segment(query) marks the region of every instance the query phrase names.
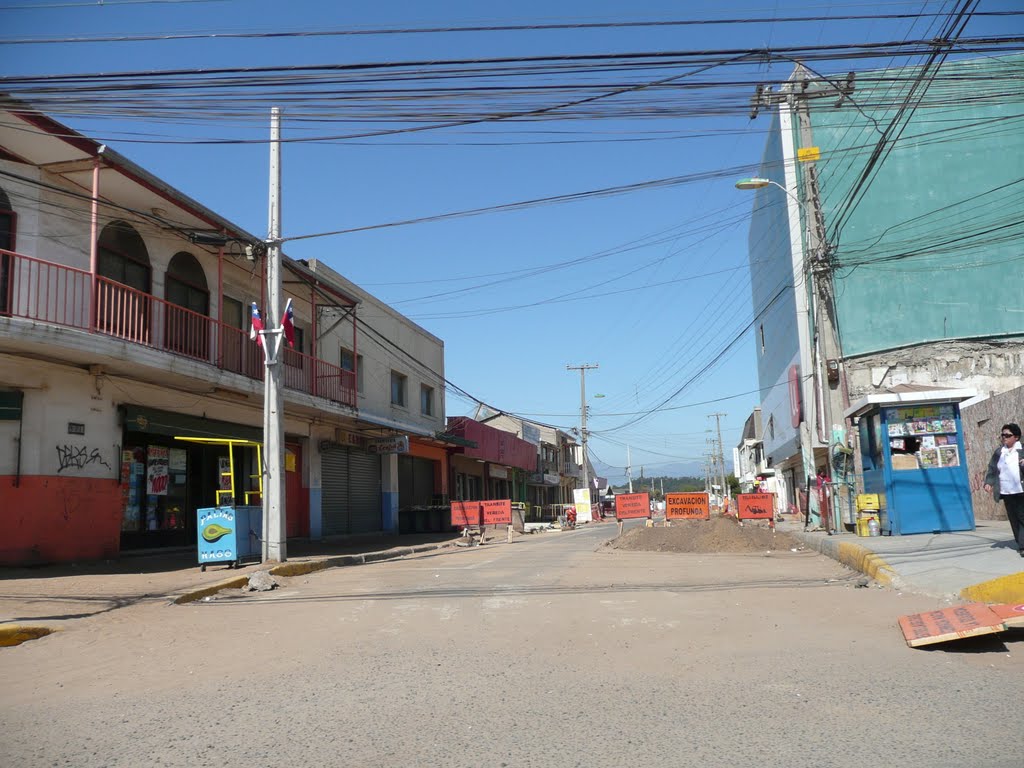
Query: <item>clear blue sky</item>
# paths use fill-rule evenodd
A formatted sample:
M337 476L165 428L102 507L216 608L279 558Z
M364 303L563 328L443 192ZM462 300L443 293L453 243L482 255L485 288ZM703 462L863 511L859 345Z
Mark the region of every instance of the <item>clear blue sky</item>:
M448 379L497 408L564 427L579 423L579 376L565 365L600 364L587 378L590 416L592 458L618 480L631 445L634 473L657 474L703 460L713 412L721 412L727 459L758 396L752 335L725 349L752 317L745 249L751 198L733 188L731 176L607 197L296 242L285 247L292 258L319 258L445 340ZM668 117L578 119L489 123L378 138L290 144L284 149L283 218L285 237L358 227L743 166L757 167L769 119L743 115L692 116L678 110L681 96L665 95L676 107ZM368 62L645 51L674 51L899 40L925 34L932 18L629 28L253 39L0 45L2 68L8 75ZM517 2L334 2L241 0L136 3L8 0L0 5L0 38L182 32L270 32L443 26L849 15L949 10L943 2L796 3L792 0ZM103 141L254 234L266 233L267 147L261 143L220 146L132 142L127 139L219 137L264 139L264 125L215 120L208 106L164 122L110 115L98 104L94 116L55 115L77 129ZM351 134L411 123L339 122L305 125L285 105L284 136ZM685 71L665 68L644 73L559 76L544 83L651 81ZM786 77L790 63L737 68L736 76ZM967 34L990 34L1007 26L1005 19L972 20ZM449 394L447 415L471 413L472 403ZM628 428L617 427L665 400L668 407ZM820 68L830 74L865 65L826 61ZM579 97L555 92L531 103L557 103ZM1012 10L1015 2L983 2L980 10ZM728 94L746 101L753 89L744 84ZM546 268L574 259L581 263L554 270ZM614 97L627 104L636 93Z

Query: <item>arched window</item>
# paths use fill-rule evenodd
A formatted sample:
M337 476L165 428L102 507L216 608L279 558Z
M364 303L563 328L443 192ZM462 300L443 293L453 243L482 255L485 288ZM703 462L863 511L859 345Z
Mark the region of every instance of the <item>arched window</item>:
M15 247L16 217L9 199L4 190L0 187L0 249L13 251ZM10 293L12 289L11 272L13 267L12 258L6 254L0 254L0 314L7 314L11 305L11 298Z
M151 291L151 270L149 256L143 239L131 225L123 221L114 221L104 227L98 241L98 271L100 275L146 293Z
M205 274L199 262L192 254L185 252L178 252L171 260L166 273L166 297L167 301L202 315L209 315L209 292Z
M98 281L96 300L96 320L97 330L140 343L150 343L151 270L148 252L142 238L131 225L123 221L114 221L104 227L97 242L99 275L107 279Z
M165 296L169 304L167 308L167 321L165 325L165 347L172 351L200 359L207 359L211 329L209 319L209 293L205 274L198 260L189 252L178 252L171 260L166 273Z

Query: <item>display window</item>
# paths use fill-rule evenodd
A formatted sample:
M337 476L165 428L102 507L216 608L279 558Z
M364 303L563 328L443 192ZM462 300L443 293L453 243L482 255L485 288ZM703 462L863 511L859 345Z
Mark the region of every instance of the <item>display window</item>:
M892 468L896 471L915 469L932 469L959 466L962 459L960 455L958 423L954 405L937 405L891 408L884 409L884 418Z
M120 476L122 485L122 532L129 533L167 531L184 531L186 527L188 480L188 450L156 444L138 444L128 446L122 451Z

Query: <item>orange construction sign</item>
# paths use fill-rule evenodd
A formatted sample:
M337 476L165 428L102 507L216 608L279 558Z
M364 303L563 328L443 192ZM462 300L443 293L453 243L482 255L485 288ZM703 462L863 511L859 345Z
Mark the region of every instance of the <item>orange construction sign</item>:
M651 513L650 508L649 493L634 493L632 494L619 494L615 496L615 507L616 517L618 520L649 517Z
M737 516L739 520L754 519L774 519L774 495L767 493L747 493L737 495L738 509Z
M480 502L476 501L451 501L451 526L475 526L480 525Z
M1001 632L1005 627L1004 619L992 607L979 603L957 606L940 610L899 617L899 624L908 646L916 647L970 637ZM1001 608L1013 608L1013 606L997 606Z
M482 517L482 524L489 525L511 524L512 520L511 505L511 500L505 499L503 500L489 500L480 502Z
M709 493L670 493L665 495L666 503L666 519L670 520L679 519L687 519L706 520L710 519Z

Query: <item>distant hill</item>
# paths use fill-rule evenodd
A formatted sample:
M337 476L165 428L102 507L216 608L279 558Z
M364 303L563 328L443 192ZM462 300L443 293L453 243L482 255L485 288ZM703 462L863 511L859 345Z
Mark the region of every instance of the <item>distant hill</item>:
M665 493L705 491L705 481L703 477L688 476L684 477L667 477L659 476L654 478L645 478L641 480L634 477L633 484L633 491L638 493L647 492L653 489L656 495L660 496L663 487ZM629 489L626 483L612 485L614 493L626 493Z

